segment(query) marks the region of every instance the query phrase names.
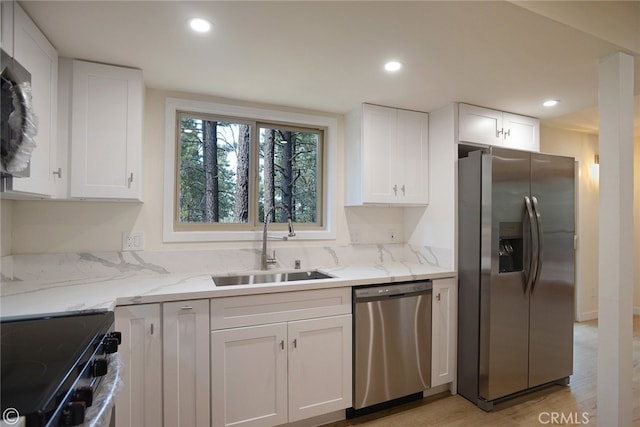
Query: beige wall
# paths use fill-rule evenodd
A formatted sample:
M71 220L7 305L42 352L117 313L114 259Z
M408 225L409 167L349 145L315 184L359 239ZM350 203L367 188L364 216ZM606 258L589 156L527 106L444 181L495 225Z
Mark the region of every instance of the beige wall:
M580 320L584 320L597 317L598 303L598 186L597 169L594 165L594 154L598 153L598 136L584 133L569 131L543 126L541 130L541 151L549 153L573 156L578 162L578 204L576 230L579 238L576 256L576 272L577 286L576 317ZM636 259L640 254L640 138L635 139L635 181L636 185L634 190L635 222L634 240L636 253ZM634 305L636 312L640 315L640 264L636 263L635 268L634 289Z
M145 250L167 250L257 247L258 242L162 243L163 166L165 135L165 98L171 97L213 102L231 102L220 98L147 89L145 101L144 148L144 203L41 201L12 201L13 207L7 209L11 214L13 224L2 228L3 254L46 253L117 251L121 250L121 234L125 231L141 231L145 233ZM286 242L298 246L328 246L349 244L350 230L356 230L361 243L384 243L390 229L403 231L402 209L369 208L365 211L354 208L344 209L342 133L340 129L338 143L338 193L333 195L337 208L337 239L333 241ZM4 251L5 240L11 243L9 252ZM271 107L242 102L243 106ZM13 229L13 239L8 229ZM300 110L285 109L296 113ZM339 116L339 127L342 122Z

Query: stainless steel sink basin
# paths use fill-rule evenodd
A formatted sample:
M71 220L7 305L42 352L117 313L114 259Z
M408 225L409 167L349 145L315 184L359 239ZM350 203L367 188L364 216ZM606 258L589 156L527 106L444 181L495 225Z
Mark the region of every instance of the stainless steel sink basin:
M246 275L222 276L212 276L215 286L245 285L250 284L276 283L281 282L324 279L333 278L333 276L314 270L308 271L301 271L278 273L262 273Z

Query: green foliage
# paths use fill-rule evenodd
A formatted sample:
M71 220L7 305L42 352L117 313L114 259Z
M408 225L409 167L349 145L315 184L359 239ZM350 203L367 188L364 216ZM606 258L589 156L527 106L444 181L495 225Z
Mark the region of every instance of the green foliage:
M297 223L317 223L319 219L318 209L319 183L319 159L321 155L321 134L314 130L287 129L281 126L273 127L275 139L274 159L269 159L274 164L275 183L274 194L275 204L291 211L291 217ZM195 114L181 113L179 120L179 159L178 214L180 223L203 223L207 217L205 210L204 195L206 185L203 161L204 145L202 128L204 117L199 117ZM217 156L218 166L213 178L217 180L218 188L217 206L220 223L231 223L246 222L248 219L237 220L234 207L237 202L246 207L249 203L247 194L236 194L236 176L247 176L236 169L243 167L253 167L238 161L239 144L251 142L241 140L239 123L217 121ZM259 178L258 189L250 190L258 192L258 205L250 216L262 223L264 216L264 145L263 137L266 127L262 126L258 131L259 137L259 158L258 171ZM278 209L276 218L277 222L286 222L287 216L283 209Z

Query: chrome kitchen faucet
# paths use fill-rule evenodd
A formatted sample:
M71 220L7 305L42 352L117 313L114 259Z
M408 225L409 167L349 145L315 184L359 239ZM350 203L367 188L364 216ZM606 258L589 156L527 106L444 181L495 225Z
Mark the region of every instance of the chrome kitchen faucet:
M282 206L278 206L276 207L283 210L287 214L288 226L288 234L282 237L268 236L268 224L270 215L274 221L275 219L275 212L276 206L273 206L265 215L264 220L261 260L261 270L267 270L269 264L276 264L275 252L274 248L273 257L269 257L267 254L267 239L271 238L280 240L288 240L289 237L294 237L296 234L294 230L290 212Z

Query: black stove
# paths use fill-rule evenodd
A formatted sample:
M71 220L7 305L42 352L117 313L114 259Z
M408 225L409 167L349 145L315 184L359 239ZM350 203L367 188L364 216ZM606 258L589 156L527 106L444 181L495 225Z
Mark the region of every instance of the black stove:
M111 354L116 352L121 339L119 333L113 332L114 314L110 311L84 311L46 315L31 318L27 317L2 319L0 326L1 371L0 376L2 413L4 417L25 416L27 427L56 426L75 426L84 422L85 409L91 406L102 378L108 372Z

